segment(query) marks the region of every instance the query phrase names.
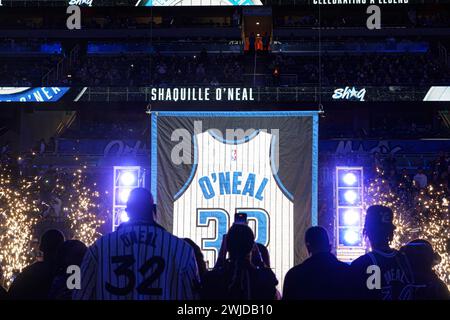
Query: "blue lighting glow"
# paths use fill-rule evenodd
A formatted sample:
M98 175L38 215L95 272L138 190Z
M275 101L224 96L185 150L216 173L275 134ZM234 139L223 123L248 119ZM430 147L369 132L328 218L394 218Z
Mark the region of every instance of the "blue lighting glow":
M344 234L344 240L347 245L353 245L357 244L359 240L359 236L357 232L349 229L350 230L346 230Z
M346 185L351 186L352 186L357 182L357 178L355 174L350 172L348 173L346 173L343 177L343 181Z
M360 219L360 214L357 210L351 209L349 209L344 212L343 217L345 225L357 225Z
M124 171L120 176L120 183L123 185L128 186L135 185L137 180L137 172L129 171Z
M113 196L112 213L112 230L115 231L120 224L128 222L130 219L126 211L126 209L130 194L133 189L145 186L145 179L144 170L139 166L114 166L113 174L114 174L113 184L114 192Z
M356 201L358 197L356 192L352 190L349 190L344 193L344 197L345 201L346 201L350 204L354 204Z
M125 211L122 211L120 215L120 220L121 224L123 222L127 222L129 221L129 217Z
M122 203L126 203L128 200L131 190L132 189L126 188L121 190L120 190L119 194L119 198Z
M365 252L364 240L362 236L362 225L364 205L364 174L363 167L351 166L336 166L335 182L336 220L335 226L336 242L336 255L339 260L349 263L355 260Z

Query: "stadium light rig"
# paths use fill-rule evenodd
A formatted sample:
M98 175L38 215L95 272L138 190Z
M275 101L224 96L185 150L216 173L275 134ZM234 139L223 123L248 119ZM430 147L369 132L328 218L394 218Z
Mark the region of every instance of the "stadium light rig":
M362 234L364 215L363 207L364 201L363 196L363 167L343 167L337 166L335 174L335 208L336 212L335 225L336 252L339 260L346 262L350 262L365 253L365 247Z
M130 193L134 188L141 187L145 187L144 174L144 170L139 166L114 166L113 203L113 210L112 229L114 232L121 223L128 222L129 218L125 210L128 199Z

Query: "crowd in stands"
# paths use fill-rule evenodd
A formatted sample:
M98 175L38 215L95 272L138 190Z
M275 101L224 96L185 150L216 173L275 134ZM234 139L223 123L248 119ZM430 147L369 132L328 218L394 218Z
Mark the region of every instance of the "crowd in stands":
M181 17L173 16L167 15L169 16L162 16L152 20L147 17L134 18L126 17L125 18L106 16L103 18L92 19L87 22L86 27L94 29L124 29L128 28L133 29L147 29L151 27L156 28L171 28L194 27L226 27L237 26L240 16L236 17L235 15L231 16L204 18L186 17L188 16Z
M101 122L95 123L83 122L82 130L75 126L68 128L61 136L61 138L84 139L118 139L116 138L125 139L142 139L147 140L149 134L148 129L148 123L141 120L131 123L121 122L109 123ZM45 150L51 149L48 146Z
M61 57L57 55L56 56L34 57L28 57L24 56L18 57L0 57L0 85L11 87L17 86L18 87L41 85L43 77L51 70L55 68Z
M448 68L441 63L431 54L416 55L410 54L372 54L350 55L331 55L326 53L321 55L320 62L318 56L306 57L285 56L280 54L272 55L272 60L267 67L267 73L292 74L297 76L297 82L299 85L306 84L316 84L320 81L323 86L332 86L345 84L358 85L382 85L386 86L395 85L401 86L416 85L423 85L433 83L447 83L450 79Z
M394 191L398 189L400 185L406 189L408 193L413 194L412 190L419 191L429 186L429 185L440 186L446 190L450 191L450 153L440 152L440 154L434 159L426 164L426 167L417 167L415 172L410 172L405 168L401 168L397 163L395 156L391 155L382 158L379 153L374 153L373 158L373 169L371 177L372 178L380 175L386 178Z
M153 19L148 16L129 17L113 16L109 15L92 17L88 16L83 17L82 24L83 28L90 29L138 29L161 28L197 28L226 27L239 26L241 17L240 13L234 13L229 15L205 17L181 16L170 15L158 16L154 16ZM39 18L32 18L22 17L18 18L8 17L3 20L5 21L0 22L0 26L5 29L62 29L66 28L66 18L62 15L53 17Z
M344 122L328 121L325 120L321 129L321 137L324 139L334 139L338 138L345 139L385 139L389 140L402 139L445 138L450 137L450 128L444 122L442 117L436 116L434 120L435 121L419 116L407 120L399 117L389 117L382 114L371 117L371 125L355 129L352 125ZM415 96L412 93L411 100L422 99L425 93L419 92ZM378 94L378 98L382 99L382 94ZM377 93L371 91L371 96Z
M319 9L314 12L300 12L287 15L278 15L274 17L274 24L276 27L289 28L299 27L304 28L321 26L325 28L366 27L366 17L355 10L351 11L328 12L322 11L319 15ZM450 16L448 12L445 8L428 10L410 8L409 10L393 10L385 13L383 17L383 25L387 27L414 27L419 28L423 27L427 28L432 27L450 27Z
M265 79L261 86L316 86L321 82L322 86L360 85L365 86L412 86L445 85L450 81L449 69L431 54L380 54L338 55L322 54L320 62L323 67L319 68L319 56L291 56L280 54L272 54L268 56L256 58L256 63L264 65ZM156 85L162 86L177 85L195 85L208 86L242 84L253 81L254 59L246 59L245 55L227 54L213 54L202 51L197 55L120 55L116 56L92 55L80 58L73 63L66 77L56 80L50 79L48 85L70 84L84 86L133 86ZM60 56L37 58L1 58L0 69L0 84L15 86L40 85L43 77L50 69L55 69ZM243 77L245 73L250 77Z
M402 118L395 122L383 117L380 122L371 124L370 130L363 133L360 137L371 137L396 139L397 138L445 138L450 136L450 128L446 127L441 118L436 119L436 123L434 126L429 122L423 123L423 119L414 121L404 121Z
M83 18L82 24L84 28L97 29L131 29L201 27L224 27L239 26L241 22L241 11L237 9L232 12L228 11L221 14L212 14L202 17L185 14L174 13L165 15L155 14L152 19L148 16L142 15L134 16L115 16L100 14L89 15ZM366 17L361 10L341 10L330 12L315 10L294 10L289 13L275 13L273 19L275 28L308 28L321 26L327 28L366 27ZM383 24L388 27L450 27L448 8L447 5L429 9L423 8L395 9L384 13ZM0 26L5 29L65 29L65 16L53 16L19 17L12 15L0 21Z
M142 55L113 57L97 56L90 56L74 65L72 69L71 78L66 79L68 83L73 84L97 86L129 86L150 85L167 86L175 84L182 85L192 85L215 86L222 84L233 84L242 83L243 65L243 56L237 55L209 55L203 50L199 55L189 56L164 56L157 54L151 57Z
M448 300L450 296L447 286L436 274L433 268L441 259L428 241L421 239L412 240L398 251L390 247L395 228L392 209L378 205L369 207L365 218L364 233L371 245L371 251L354 260L350 265L339 261L331 251L330 240L326 230L319 226L309 228L304 235L302 245L306 247L309 257L286 273L282 293L277 288L279 281L270 267L270 257L265 247L256 244L253 232L245 222L233 224L223 239L216 263L212 270L206 270L203 255L198 246L190 240L177 238L157 223L157 217L152 195L146 189L136 188L130 194L126 209L130 220L119 227L115 232L104 235L89 248L79 241L65 240L63 234L55 229L48 230L41 236L40 249L43 253L43 260L29 265L16 276L8 292L0 290L0 299L114 300L118 299L139 300L193 300L197 299L212 300L329 300L357 299L368 300ZM79 286L67 286L70 273L65 272L70 265L81 266L81 282ZM153 266L153 283L149 281L137 282L137 274ZM367 268L374 264L379 267L380 275L379 281L370 281ZM129 282L122 282L121 273L115 272L107 266L119 263ZM109 250L102 250L107 243Z

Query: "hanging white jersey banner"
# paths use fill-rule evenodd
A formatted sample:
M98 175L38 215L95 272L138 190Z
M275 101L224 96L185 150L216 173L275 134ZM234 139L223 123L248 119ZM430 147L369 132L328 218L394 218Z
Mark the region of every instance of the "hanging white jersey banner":
M152 192L157 202L159 222L180 238L191 238L201 249L209 268L213 267L217 259L223 236L234 222L235 214L246 213L248 225L254 230L255 241L267 247L271 266L281 284L288 270L306 257L306 249L303 242L304 232L308 227L317 223L317 130L318 116L316 112L282 111L278 112L156 112L152 114Z

